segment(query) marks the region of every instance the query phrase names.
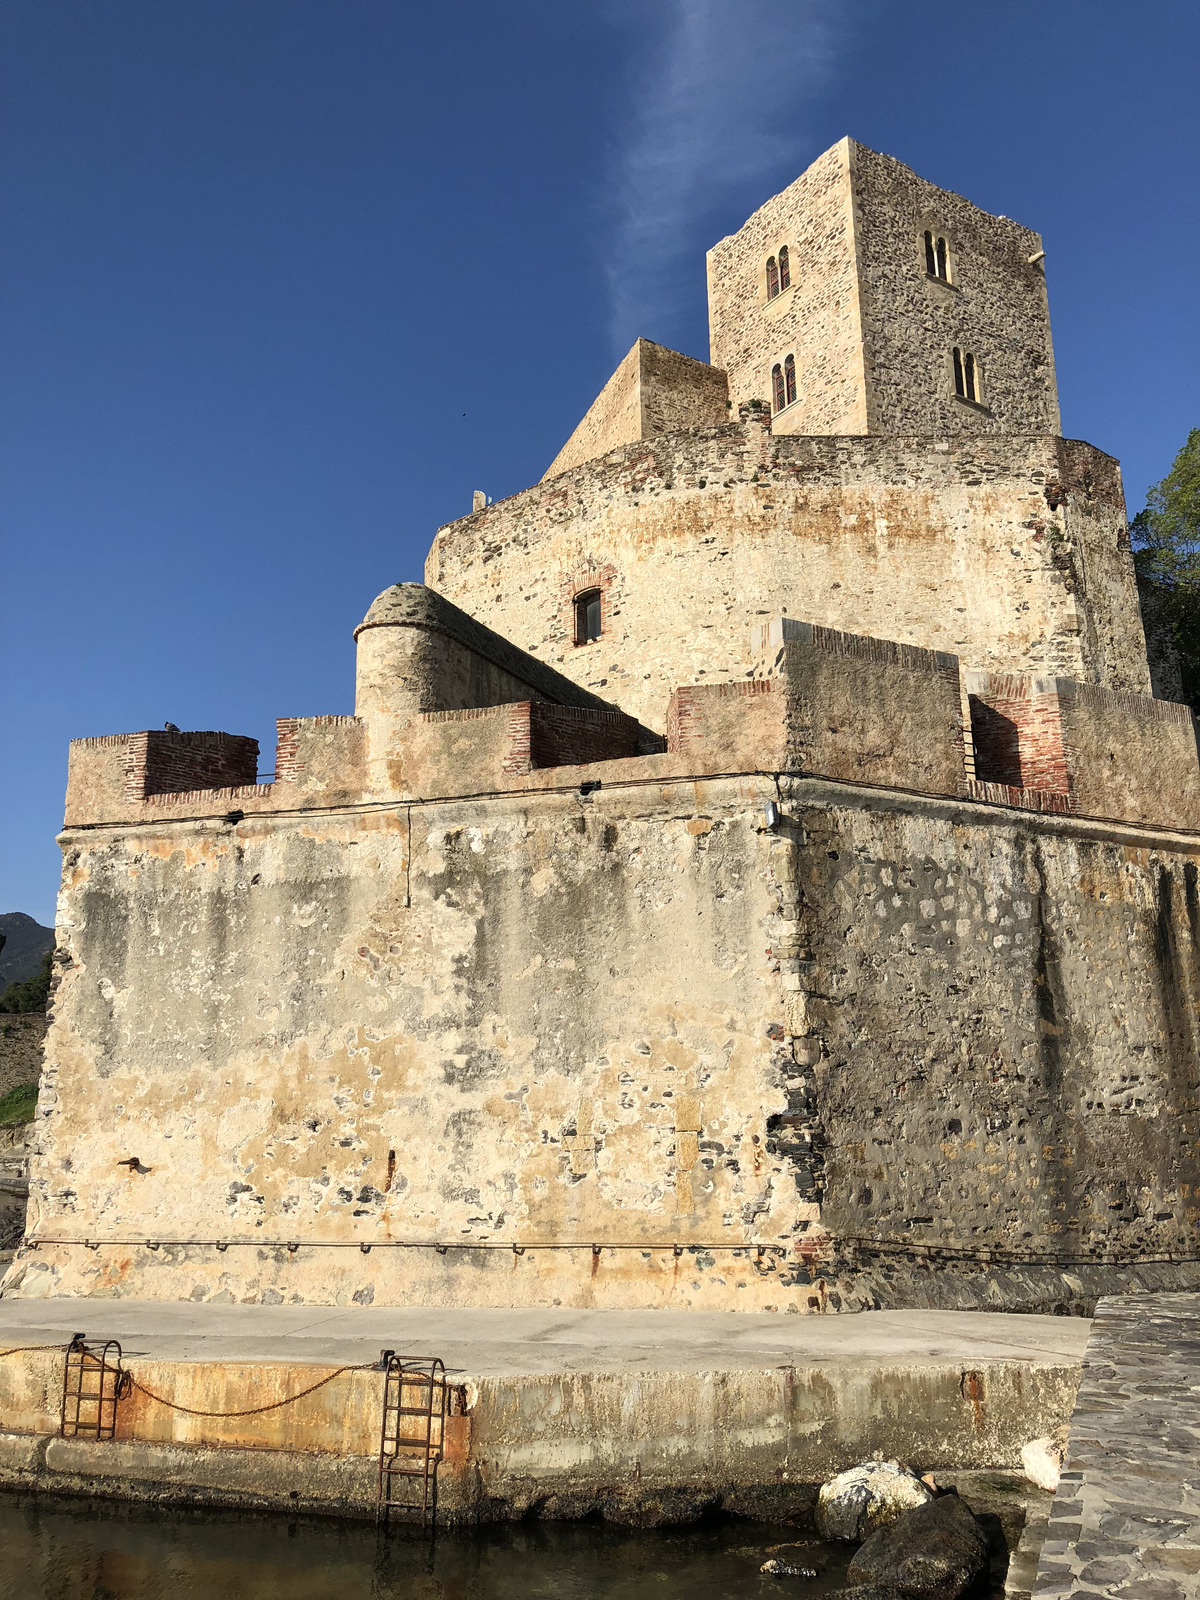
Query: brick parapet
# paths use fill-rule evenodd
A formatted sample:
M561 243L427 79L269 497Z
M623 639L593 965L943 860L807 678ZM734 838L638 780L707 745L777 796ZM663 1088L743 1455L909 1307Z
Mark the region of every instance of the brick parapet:
M756 697L773 693L774 685L767 679L759 678L737 683L683 686L673 692L668 705L666 742L668 753L684 756L694 751L697 744L706 737L708 725L703 713L712 704L737 699Z
M159 730L137 732L125 736L126 759L124 792L127 803L135 803L159 794L242 786L254 783L257 776L258 743L255 739L214 731L192 732Z
M275 782L296 782L305 774L308 764L303 751L302 741L304 732L358 727L358 718L344 715L320 715L306 718L294 717L276 719L277 734L275 772Z

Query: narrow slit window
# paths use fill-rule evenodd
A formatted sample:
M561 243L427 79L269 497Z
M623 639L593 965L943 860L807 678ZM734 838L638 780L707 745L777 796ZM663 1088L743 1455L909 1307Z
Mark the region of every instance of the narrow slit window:
M949 270L948 247L945 237L936 235L930 230L926 230L923 236L926 271L929 276L948 282L950 278Z
M580 593L574 600L575 620L575 643L580 646L599 639L602 632L602 610L601 591L597 588Z
M780 292L780 279L779 268L776 257L772 255L767 261L767 291L768 299L774 299Z
M777 363L772 370L772 381L774 410L778 412L782 410L786 404L786 395L784 375L782 365Z
M793 354L789 354L786 358L784 364L785 392L786 405L795 402L797 392L796 387L796 371L795 358Z
M977 405L982 405L982 394L981 371L976 357L970 352L964 352L956 347L953 351L953 365L955 392L957 396Z
M778 268L779 286L780 292L790 286L790 260L788 246L780 247L778 255Z

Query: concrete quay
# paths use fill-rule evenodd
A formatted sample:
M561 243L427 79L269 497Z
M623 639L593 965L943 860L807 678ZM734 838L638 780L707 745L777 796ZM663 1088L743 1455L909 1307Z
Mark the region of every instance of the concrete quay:
M0 1349L66 1343L74 1333L121 1342L123 1363L140 1386L117 1406L116 1437L108 1441L58 1437L63 1349L30 1350L0 1359L0 1484L37 1490L216 1505L249 1505L357 1517L374 1515L383 1385L378 1366L344 1371L303 1400L254 1415L228 1415L292 1396L340 1367L377 1362L381 1348L444 1359L451 1391L445 1455L438 1478L439 1514L447 1522L602 1513L612 1520L646 1525L683 1520L715 1507L760 1516L802 1516L826 1476L869 1456L897 1457L926 1470L1018 1469L1021 1446L1070 1417L1089 1325L1081 1319L1004 1313L887 1311L814 1318L765 1313L249 1306L95 1299L0 1300Z
M1100 1300L1092 1326L1070 1435L1068 1460L1053 1504L1033 1590L1034 1600L1119 1596L1123 1600L1193 1600L1200 1592L1200 1294L1168 1293Z

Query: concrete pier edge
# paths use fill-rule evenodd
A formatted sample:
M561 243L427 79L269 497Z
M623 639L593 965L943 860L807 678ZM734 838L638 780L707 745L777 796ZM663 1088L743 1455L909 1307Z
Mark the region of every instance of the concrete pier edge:
M375 1360L382 1347L444 1357L452 1399L438 1487L440 1520L448 1523L591 1514L642 1524L683 1520L713 1508L769 1518L801 1516L828 1475L870 1456L898 1457L924 1470L1020 1469L1020 1447L1070 1416L1087 1332L1081 1319L938 1311L870 1312L835 1318L800 1318L779 1314L462 1310L404 1308L238 1307L126 1301L0 1301L0 1346L54 1342L86 1327L90 1339L120 1338L125 1366L149 1391L197 1410L226 1411L298 1393L324 1370ZM348 1370L305 1399L255 1417L200 1417L155 1405L136 1392L118 1408L117 1438L104 1442L57 1437L63 1353L51 1349L0 1361L0 1486L166 1503L256 1507L363 1518L374 1516L382 1383L379 1370Z

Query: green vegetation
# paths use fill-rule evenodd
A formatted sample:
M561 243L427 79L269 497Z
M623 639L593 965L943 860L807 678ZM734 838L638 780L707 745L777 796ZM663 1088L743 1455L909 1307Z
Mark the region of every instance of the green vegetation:
M46 1011L48 1005L53 955L52 949L46 953L39 971L34 977L24 982L11 982L0 996L0 1014L26 1014Z
M1166 477L1148 491L1146 507L1130 523L1136 571L1152 665L1166 665L1173 655L1179 681L1179 695L1195 710L1200 712L1200 428L1192 429Z
M38 1084L17 1085L0 1098L0 1127L25 1123L32 1120L35 1112L38 1093Z

